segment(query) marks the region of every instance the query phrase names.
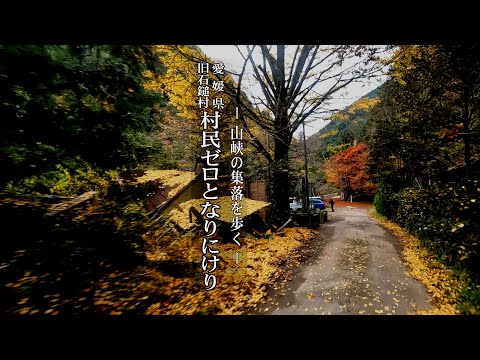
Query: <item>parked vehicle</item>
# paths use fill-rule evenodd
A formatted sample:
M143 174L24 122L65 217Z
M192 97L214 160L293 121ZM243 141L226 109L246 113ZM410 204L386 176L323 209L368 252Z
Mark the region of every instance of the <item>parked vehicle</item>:
M325 209L326 208L325 204L321 199L320 197L310 197L309 201L310 205L310 209L314 210L318 212ZM298 201L294 198L290 198L289 201L290 211L293 213L301 212L303 208L303 206L302 202Z
M316 197L310 197L310 208L315 210L318 212L325 209L326 208L325 204L320 198Z
M302 203L298 201L294 198L290 198L290 204L289 202L290 210L292 213L301 212L302 210Z

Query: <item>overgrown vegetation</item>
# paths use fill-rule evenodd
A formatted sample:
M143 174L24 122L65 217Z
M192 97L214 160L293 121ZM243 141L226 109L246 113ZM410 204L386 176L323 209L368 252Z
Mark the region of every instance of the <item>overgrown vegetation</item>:
M2 310L14 309L23 304L23 313L78 313L91 310L81 292L113 269L126 269L144 261L146 248L143 234L156 228L147 216L143 201L153 190L150 184L131 186L117 184L121 172L147 168L173 168L177 165L160 138L164 115L172 109L166 108L167 98L158 92L145 88L147 70L161 75L165 70L152 46L101 45L0 45L0 114L3 126L0 136L0 190L3 194L0 202L1 250ZM49 207L59 202L91 190L97 190L96 202L81 205L68 211L52 214Z
M458 307L464 313L480 313L480 247L479 178L480 145L478 135L480 123L478 100L480 93L480 59L477 46L450 46L403 46L398 49L391 71L391 79L386 86L380 102L372 112L371 160L370 169L375 174L378 187L375 204L378 211L389 218L393 219L420 239L421 245L429 249L440 261L454 269L465 285L458 298Z
M169 159L160 143L154 139L161 129L161 108L165 106L165 98L158 93L144 88L146 70L162 72L163 68L151 46L95 45L47 45L43 46L23 45L1 45L0 50L0 114L3 126L0 136L0 163L2 170L0 177L0 188L7 191L46 193L67 195L78 194L86 190L95 190L103 186L110 177L109 170L123 170L161 164Z

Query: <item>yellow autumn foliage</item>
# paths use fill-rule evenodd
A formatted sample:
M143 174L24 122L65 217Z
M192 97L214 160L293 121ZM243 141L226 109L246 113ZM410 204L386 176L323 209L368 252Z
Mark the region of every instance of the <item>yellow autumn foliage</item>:
M376 217L376 220L383 226L394 233L401 241L403 258L404 258L409 269L409 274L415 279L422 283L431 297L431 303L434 307L430 310L417 310L417 314L427 314L450 315L458 314L459 312L456 308L460 284L452 277L451 272L448 268L437 260L424 248L420 247L420 243L418 239L410 234L404 229L398 225L390 221Z
M148 81L144 84L145 88L165 94L170 102L178 111L177 116L186 120L185 132L179 136L189 136L192 143L198 143L201 132L200 120L205 110L213 115L213 99L222 97L224 109L218 109L220 115L219 128L221 143L224 148L221 154L221 159L229 158L230 152L225 150L229 148L230 130L236 125L242 126L235 117L235 101L231 94L227 96L227 91L214 91L212 87L213 81L217 79L212 74L209 78L210 92L208 108L198 106L198 96L199 76L197 72L197 62L215 63L197 48L180 45L158 45L154 48L159 55L159 59L165 66L166 70L164 74L157 74L147 71L145 74ZM237 86L232 77L227 73L220 78L224 81L225 88L237 89ZM245 148L243 152L245 156L255 153L253 146L248 146L248 134L244 131ZM252 135L261 137L258 125L248 122Z
M435 46L419 45L405 45L399 47L395 52L393 56L393 63L390 72L390 76L401 85L405 85L406 83L404 77L407 72L412 70L416 68L415 63L417 60L434 54L436 50L435 51Z
M161 75L147 71L146 76L149 80L144 86L148 89L164 93L168 96L170 102L179 112L178 116L191 120L198 121L200 116L204 110L198 107L198 84L199 76L197 72L197 62L206 62L213 64L214 62L201 51L189 46L177 45L158 45L154 47L160 57L160 61L166 66L166 73ZM226 110L230 103L230 98L222 92L215 92L209 98L222 97ZM233 84L233 80L229 74L222 77L225 83ZM212 108L210 104L209 108Z
M327 138L327 137L336 135L337 133L338 135L338 129L332 129L332 130L326 133L319 136L321 140L322 139Z
M146 170L144 175L136 179L136 182L139 183L156 180L160 180L164 186L169 186L173 189L169 193L169 197L172 197L186 185L196 177L194 172L174 170Z
M285 264L293 265L299 262L298 250L307 244L316 235L315 231L304 228L287 228L282 230L282 234L275 234L269 239L255 239L249 238L241 239L242 247L229 243L220 243L217 248L222 259L215 273L218 279L217 286L213 291L205 291L202 283L192 278L185 278L161 277L161 293L169 297L169 300L153 304L146 310L146 314L164 315L175 314L189 314L210 313L226 315L243 314L254 308L266 297L268 288L279 278L286 275ZM191 243L193 247L194 258L201 259L201 248L198 241ZM238 252L239 260L236 264L236 252Z
M357 112L360 111L367 111L369 110L379 103L380 99L376 97L377 98L362 98L358 100L344 110L337 113L331 116L331 120L346 120Z
M207 202L203 199L192 199L180 204L178 209L172 210L169 215L169 219L183 229L188 229L194 226L196 224L189 222L189 210L192 206L201 213L202 209L201 205ZM211 200L210 203L221 207L215 211L219 216L216 220L227 222L231 222L234 216L232 212L232 201L231 197L225 196L226 197L221 197L217 200ZM242 200L237 202L243 207L240 209L241 217L245 217L269 205L269 203L261 201L254 200L247 198L242 198Z
M256 149L251 143L253 137L266 147L267 141L266 135L259 125L250 119L246 118L246 126L235 117L236 100L234 94L238 88L236 83L226 68L226 73L220 77L225 83L225 91L214 92L211 85L216 80L215 75L210 76L210 102L207 109L198 107L198 96L199 76L197 72L197 62L206 62L214 64L213 60L209 58L197 47L178 45L156 45L155 50L159 55L159 59L165 66L166 71L162 74L156 74L148 71L145 73L147 80L144 85L145 89L153 90L166 95L169 101L179 112L175 115L186 120L184 133L177 136L188 136L191 144L199 144L201 133L200 119L204 111L213 112L213 100L218 97L223 99L224 108L219 110L220 116L219 129L222 148L221 159L227 162L232 155L228 150L230 146L230 129L238 125L242 128L248 128L250 133L244 130L244 145L243 156L248 157L256 157L257 153ZM260 110L249 104L250 110L258 115ZM271 136L269 150L273 152L273 140ZM243 102L249 103L248 99L243 96ZM264 118L268 118L268 114L262 114Z

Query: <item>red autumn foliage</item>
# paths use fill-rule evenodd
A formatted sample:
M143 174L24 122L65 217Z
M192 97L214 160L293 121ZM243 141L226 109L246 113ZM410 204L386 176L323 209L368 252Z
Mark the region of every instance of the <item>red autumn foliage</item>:
M362 143L355 146L351 146L331 157L326 163L325 169L327 177L327 181L335 184L340 187L343 191L351 191L367 195L371 195L376 194L377 186L369 181L371 176L367 173L368 151L368 146Z

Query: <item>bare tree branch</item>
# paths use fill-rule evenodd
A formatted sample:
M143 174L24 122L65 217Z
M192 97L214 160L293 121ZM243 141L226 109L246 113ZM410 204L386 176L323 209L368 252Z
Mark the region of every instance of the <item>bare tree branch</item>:
M239 112L239 117L245 130L249 136L255 146L267 159L271 163L272 159L270 155L263 145L251 132L250 128L247 123L244 116L243 111ZM239 77L238 84L238 88L236 96L236 101L238 107L242 110L241 105L244 105L241 99L241 85L247 64L249 59L251 60L253 51L255 47L248 51L250 52L244 62L242 70ZM252 110L245 106L242 107L249 111Z
M295 52L292 63L290 67L289 75L287 81L286 87L287 89L290 88L291 81L293 72L294 67L295 69L295 64L300 47L296 45Z
M253 59L252 55L254 48L250 49L248 45L247 47L249 54L248 59L249 59L255 74L255 77L259 83L261 87L263 93L266 98L267 101L273 109L274 106L276 93L274 87L269 86L268 81L266 84L264 80L264 79L268 79L268 75L264 78L262 78L258 71L257 67Z
M292 96L295 90L298 83L298 80L305 65L305 63L307 59L310 52L310 46L307 45L303 47L302 48L297 65L294 72L290 86L287 92L287 95L289 99L293 99L293 97Z

